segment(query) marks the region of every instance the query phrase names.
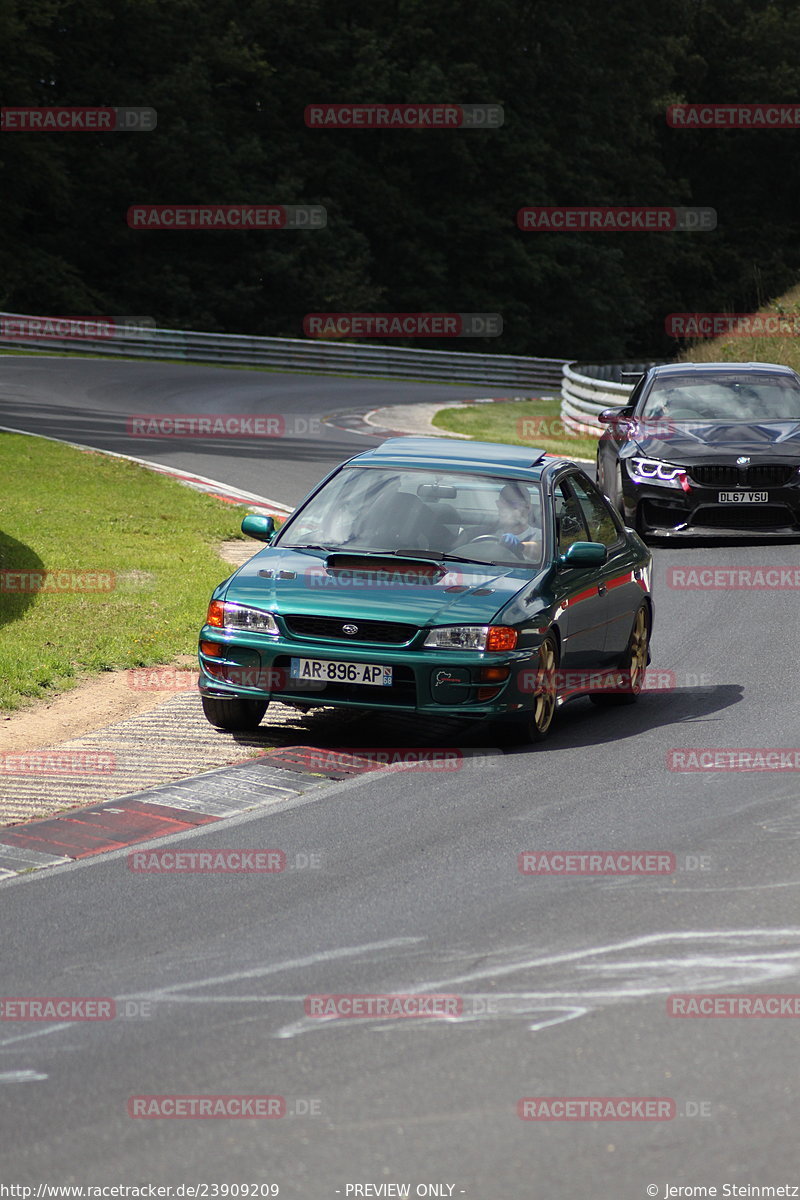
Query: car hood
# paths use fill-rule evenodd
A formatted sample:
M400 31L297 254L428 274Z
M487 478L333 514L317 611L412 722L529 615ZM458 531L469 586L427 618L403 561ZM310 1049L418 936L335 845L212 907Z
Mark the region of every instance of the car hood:
M739 455L748 455L760 461L800 461L800 420L745 423L697 422L670 424L662 421L644 422L631 429L629 446L633 452L683 465L701 461L727 463Z
M437 564L424 564L434 570L430 579L415 581L412 570L395 579L352 570L326 570L327 553L299 552L278 547L260 552L230 578L223 598L228 602L258 607L280 614L326 615L347 619L369 619L405 622L419 626L470 623L487 624L534 576L534 570L524 566L497 567L489 564L446 563L447 571L436 570ZM413 561L419 566L419 560L397 559L397 570Z

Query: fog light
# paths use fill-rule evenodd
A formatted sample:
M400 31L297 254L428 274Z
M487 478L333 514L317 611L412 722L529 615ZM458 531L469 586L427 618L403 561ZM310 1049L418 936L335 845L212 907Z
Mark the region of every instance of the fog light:
M507 667L485 667L480 670L479 676L482 681L491 682L504 682L508 677L511 670Z

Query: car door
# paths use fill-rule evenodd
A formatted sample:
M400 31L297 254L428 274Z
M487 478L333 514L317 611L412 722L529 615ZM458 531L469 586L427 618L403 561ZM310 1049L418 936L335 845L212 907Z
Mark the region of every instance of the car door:
M635 613L642 602L643 592L639 577L639 557L625 535L621 524L610 505L593 482L581 471L570 476L570 485L589 532L589 540L606 545L607 558L603 567L597 569L600 588L606 596L606 631L602 656L611 663L617 664L626 649L632 628Z
M600 568L594 567L558 568L554 585L557 608L557 618L562 637L561 666L565 669L582 668L595 669L603 665L608 615L608 591L600 585ZM569 481L569 476L565 475L559 478L554 487L555 519L558 554L564 554L573 542L591 540L584 515Z

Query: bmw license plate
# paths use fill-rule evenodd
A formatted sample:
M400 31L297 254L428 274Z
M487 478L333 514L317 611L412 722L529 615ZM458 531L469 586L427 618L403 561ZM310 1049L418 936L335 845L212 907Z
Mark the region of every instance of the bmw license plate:
M744 491L740 492L721 492L717 495L719 504L732 503L767 503L769 498L769 493L765 491Z
M392 686L392 667L372 664L300 658L290 658L290 677L306 681L339 682L378 686Z

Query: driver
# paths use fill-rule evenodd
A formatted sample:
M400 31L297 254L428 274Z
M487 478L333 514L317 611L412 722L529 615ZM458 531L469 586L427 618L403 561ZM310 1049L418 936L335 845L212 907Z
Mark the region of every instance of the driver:
M517 482L510 482L503 487L497 498L498 521L497 528L499 538L521 557L529 560L538 559L540 552L539 532L534 522L533 508L528 492L522 484Z

